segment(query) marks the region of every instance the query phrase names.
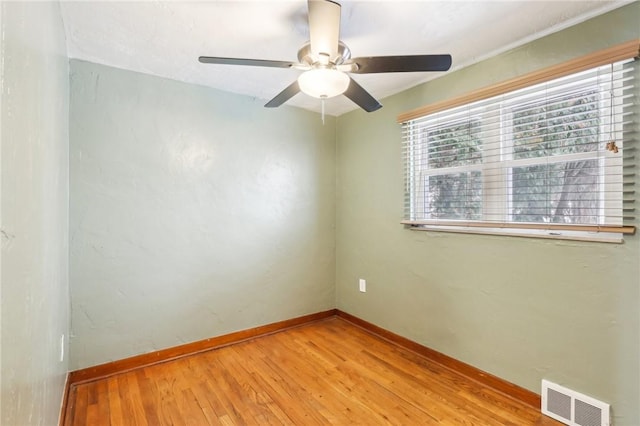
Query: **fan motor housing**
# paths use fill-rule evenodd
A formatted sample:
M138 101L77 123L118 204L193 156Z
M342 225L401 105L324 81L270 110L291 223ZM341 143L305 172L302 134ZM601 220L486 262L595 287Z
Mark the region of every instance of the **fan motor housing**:
M297 57L299 62L303 64L312 65L319 61L316 54L315 56L311 50L310 42L307 42L299 49ZM335 57L329 58L330 62L335 65L339 65L351 58L351 52L347 45L340 41L338 43L338 53Z

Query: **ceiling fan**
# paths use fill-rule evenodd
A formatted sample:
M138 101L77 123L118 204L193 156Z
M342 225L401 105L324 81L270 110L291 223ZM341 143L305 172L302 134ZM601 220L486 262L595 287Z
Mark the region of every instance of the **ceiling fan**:
M296 80L266 104L265 107L278 107L301 91L315 98L326 99L343 94L367 112L371 112L383 107L380 103L346 73L360 74L398 72L447 71L453 62L449 54L433 55L381 56L352 58L349 48L339 39L341 10L340 4L330 0L308 0L308 10L310 41L304 44L298 51L298 62L201 56L198 58L201 63L300 69L304 71Z

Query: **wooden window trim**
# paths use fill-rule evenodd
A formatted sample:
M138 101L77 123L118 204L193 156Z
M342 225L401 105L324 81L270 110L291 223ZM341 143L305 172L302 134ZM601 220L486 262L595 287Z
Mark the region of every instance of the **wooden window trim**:
M530 86L596 67L640 56L640 39L636 39L582 56L563 63L541 69L509 80L476 90L454 98L441 101L414 109L400 114L397 118L397 123L403 123L426 115L485 99Z
M412 226L428 225L437 226L450 226L476 228L495 228L518 229L526 229L552 231L574 231L615 233L626 234L635 234L635 226L591 225L568 224L530 223L506 222L461 221L453 221L403 220L401 224Z

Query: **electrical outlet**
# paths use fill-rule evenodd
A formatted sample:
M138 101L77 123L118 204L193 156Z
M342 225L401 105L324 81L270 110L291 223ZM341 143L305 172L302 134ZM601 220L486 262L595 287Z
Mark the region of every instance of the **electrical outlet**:
M64 361L65 351L65 334L62 334L60 340L60 362L62 362Z
M366 292L366 280L364 279L359 279L359 291L362 292Z

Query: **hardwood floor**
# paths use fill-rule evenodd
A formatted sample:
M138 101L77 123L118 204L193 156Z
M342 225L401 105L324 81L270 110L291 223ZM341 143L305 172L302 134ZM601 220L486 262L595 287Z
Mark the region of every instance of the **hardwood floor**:
M71 386L64 425L304 425L375 425L380 424L415 425L560 425L529 406L475 382L423 357L377 337L340 318L336 317L210 351L116 375L111 377Z

